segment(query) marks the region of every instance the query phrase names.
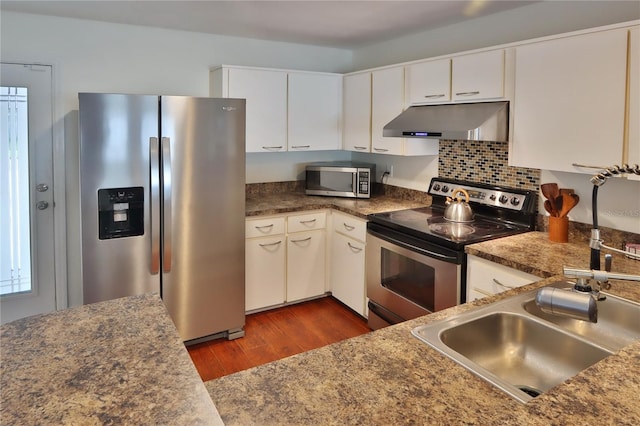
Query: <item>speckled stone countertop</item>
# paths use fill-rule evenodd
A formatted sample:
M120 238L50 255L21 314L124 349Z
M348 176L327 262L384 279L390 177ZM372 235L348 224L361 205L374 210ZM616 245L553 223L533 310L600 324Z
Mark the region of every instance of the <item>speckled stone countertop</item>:
M335 209L358 217L365 218L370 214L374 213L427 206L428 200L414 200L382 195L375 195L368 199L362 199L316 196L306 195L302 192L287 192L285 193L263 194L252 196L248 196L246 200L246 216L271 215L300 211L320 209Z
M0 424L5 425L95 425L118 424L155 425L221 425L222 421L204 386L162 301L157 294L148 294L88 305L15 321L0 327Z
M337 425L352 424L375 425L405 424L552 425L640 425L640 404L636 401L640 390L640 341L622 349L526 404L521 404L410 335L412 328L558 281L562 263L584 268L583 258L585 250L581 245L560 244L548 242L546 233L533 232L527 234L470 246L469 252L514 267L549 277L539 282L471 303L455 307L322 348L207 382L206 386L226 425ZM615 283L610 292L640 302L640 283ZM614 256L614 271L639 273L640 263Z

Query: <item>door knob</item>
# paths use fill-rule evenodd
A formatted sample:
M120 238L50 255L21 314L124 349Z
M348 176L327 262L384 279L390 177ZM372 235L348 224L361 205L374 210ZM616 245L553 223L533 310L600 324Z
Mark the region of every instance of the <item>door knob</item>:
M44 210L48 208L49 204L47 201L39 201L36 205L39 210Z
M47 184L43 183L36 185L36 190L39 192L46 192L49 188Z

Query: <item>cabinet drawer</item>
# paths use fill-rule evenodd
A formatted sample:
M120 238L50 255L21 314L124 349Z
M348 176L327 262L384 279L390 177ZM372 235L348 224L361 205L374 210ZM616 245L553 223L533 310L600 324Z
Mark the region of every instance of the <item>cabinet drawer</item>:
M273 217L271 218L251 219L247 219L245 223L245 238L250 238L284 234L285 226L285 217Z
M481 258L469 254L468 259L467 271L468 281L467 279L468 295L472 290L483 294L496 294L540 280L539 277Z
M324 229L326 226L326 212L323 211L317 212L298 215L291 215L287 217L287 229L289 233L313 230L318 229Z
M366 221L357 218L353 216L336 212L332 212L332 225L334 231L363 242L366 240Z

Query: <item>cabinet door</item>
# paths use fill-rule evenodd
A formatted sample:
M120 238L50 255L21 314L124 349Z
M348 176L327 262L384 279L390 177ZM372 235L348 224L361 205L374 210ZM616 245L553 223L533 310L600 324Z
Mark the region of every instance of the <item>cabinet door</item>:
M372 72L372 152L384 154L403 155L403 138L383 137L383 127L403 111L404 95L404 67L396 67Z
M629 98L628 123L628 164L640 164L640 118L640 80L640 28L636 27L630 31L629 60L629 85L628 94ZM629 179L640 180L640 176L634 175L628 175Z
M448 102L451 98L451 59L443 59L415 64L405 67L405 74L406 83L405 92L405 97L408 105L443 102Z
M289 73L288 94L289 103L288 108L288 151L320 150L335 150L340 149L340 121L342 109L342 77L338 75L330 75L306 73Z
M358 74L345 76L343 80L343 106L344 110L343 117L343 149L346 150L362 152L370 152L371 148L371 73Z
M497 50L459 56L452 59L452 85L453 101L459 101L476 100L498 98L504 98L504 50Z
M366 316L365 307L365 301L366 297L365 286L365 244L347 237L335 231L332 236L331 253L331 288L333 296L362 316Z
M317 296L324 294L325 290L325 231L321 230L316 231L302 232L288 235L287 240L287 302L295 301Z
M610 166L621 162L623 147L626 67L627 57L627 30L611 30L529 44L516 48L514 132L510 152L510 165L570 172L594 173L592 169L576 167L572 163L599 166Z
M285 299L285 256L286 250L285 235L279 236L247 239L245 243L245 254L246 258L245 269L245 311L250 311L284 303Z
M277 71L234 68L229 69L228 89L229 97L246 99L246 152L261 152L286 151L287 125L287 76L285 72Z
M540 280L537 276L520 271L513 268L507 267L473 255L469 255L467 267L467 300L475 300L481 295L491 295L496 294Z

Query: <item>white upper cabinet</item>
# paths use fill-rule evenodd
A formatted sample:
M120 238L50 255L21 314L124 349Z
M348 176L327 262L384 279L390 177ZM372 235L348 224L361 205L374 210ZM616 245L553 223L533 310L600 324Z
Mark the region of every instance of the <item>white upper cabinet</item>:
M407 106L429 103L447 102L451 100L451 59L436 60L413 64L405 67L405 77L406 81L405 94L407 101Z
M498 99L504 97L504 49L499 49L466 55L456 56L452 58L451 84L452 99L455 101L470 101L475 100Z
M573 164L602 167L618 164L622 161L625 123L625 104L627 65L627 43L628 29L615 29L565 37L528 44L516 48L515 71L515 104L513 136L510 148L510 165L568 172L593 173L593 169L577 166Z
M344 76L343 83L343 149L352 151L363 152L371 152L371 72Z
M223 66L212 71L210 78L212 96L238 98L246 98L246 152L267 152L311 150L340 150L341 140L342 88L342 75L335 74L263 69L257 68Z
M395 67L372 72L372 110L371 127L372 131L371 144L373 153L409 156L438 155L438 139L413 138L383 137L383 130L384 126L399 115L403 111L404 99L404 67Z
M640 28L636 27L630 31L629 46L629 87L628 91L629 97L629 103L627 119L628 121L628 154L627 163L632 165L635 164L640 164ZM640 180L640 176L634 175L628 175L629 179Z
M340 127L342 108L342 76L335 74L298 73L290 72L288 76L288 151L318 150L335 150L340 149L341 134Z
M383 127L403 111L404 97L404 67L395 67L372 72L372 134L371 141L373 153L403 155L402 143L404 138L388 137L383 137Z
M218 68L212 72L212 78L211 91L213 96L246 99L246 152L263 152L286 151L287 147L287 73L282 71L241 68Z

